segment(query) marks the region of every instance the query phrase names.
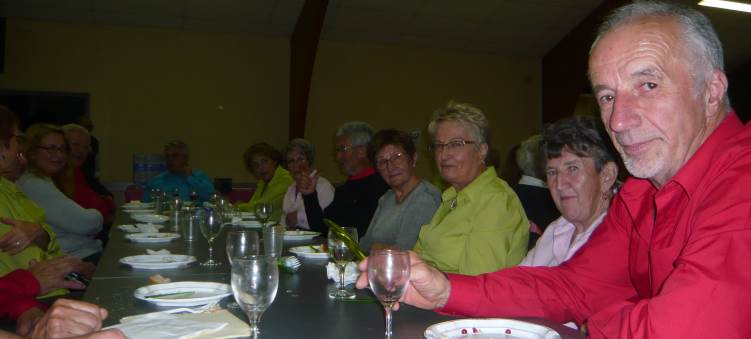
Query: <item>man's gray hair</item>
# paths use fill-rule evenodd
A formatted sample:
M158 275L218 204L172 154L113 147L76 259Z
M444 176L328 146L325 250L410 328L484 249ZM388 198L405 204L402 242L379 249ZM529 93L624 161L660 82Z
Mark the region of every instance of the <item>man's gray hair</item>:
M641 19L660 17L673 19L680 26L684 40L685 52L692 54L697 59L689 61L698 69L703 70L696 79L697 89L704 89L704 84L715 69L724 72L724 54L722 44L710 21L705 15L694 9L682 4L660 1L636 1L630 4L615 9L598 28L597 35L590 49L590 55L603 36L614 29ZM724 100L728 108L730 104L726 92Z
M76 124L70 123L72 124L66 124L61 127L64 133L68 133L74 131L81 133L87 137L87 138L91 138L91 135L89 131L84 127L78 124Z
M187 156L189 156L189 148L187 144L184 141L180 140L172 140L168 142L167 142L164 147L164 152L168 149L175 149Z
M542 154L540 148L540 142L542 138L541 134L536 134L521 142L516 152L516 162L522 174L540 179L544 179L542 168Z
M435 111L433 117L428 126L428 131L431 135L431 139L435 137L435 133L439 123L446 122L455 122L467 127L472 135L477 149L482 143L490 144L489 122L483 113L480 109L470 104L450 101L445 108Z
M315 147L310 141L301 138L297 138L290 141L285 147L284 151L285 157L292 151L297 151L303 154L309 164L313 165L315 158Z
M344 123L336 132L336 137L345 136L349 138L349 142L352 147L365 146L369 143L372 138L374 131L372 127L368 124L364 122L358 121L352 121Z

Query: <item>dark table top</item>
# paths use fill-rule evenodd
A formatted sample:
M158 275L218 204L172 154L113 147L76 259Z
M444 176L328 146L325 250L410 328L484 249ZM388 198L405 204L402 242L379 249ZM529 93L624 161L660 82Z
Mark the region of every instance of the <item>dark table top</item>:
M328 292L334 289L334 283L326 278L326 260L301 258L302 268L296 273L280 272L279 287L275 300L262 317L260 327L263 338L382 338L384 330L384 315L382 306L376 302L348 302L334 301L328 297ZM124 238L124 233L113 227L110 240L104 252L92 281L84 295L83 300L95 303L107 308L110 314L104 325L115 325L122 317L167 309L133 298L133 290L149 284L148 277L157 273L170 278L174 281L197 281L230 282L229 266L225 257L224 232L216 240L214 246L214 258L224 264L214 268L207 268L194 263L188 267L179 269L147 270L133 269L118 262L120 258L132 255L145 254L146 249L168 249L174 254L187 254L195 256L199 263L207 259L207 242L200 235L194 242L188 243L180 239L167 243L148 244L132 243ZM422 338L426 328L435 323L457 319L402 304L401 310L394 313L394 338ZM535 319L531 321L553 328L565 338L581 338L580 333L549 321ZM323 241L319 238L311 241L285 241L285 248ZM117 218L115 225L133 222L122 212ZM356 292L360 298L375 298L368 290L361 290ZM242 319L246 319L239 310L230 310ZM223 304L233 301L231 296L223 300Z

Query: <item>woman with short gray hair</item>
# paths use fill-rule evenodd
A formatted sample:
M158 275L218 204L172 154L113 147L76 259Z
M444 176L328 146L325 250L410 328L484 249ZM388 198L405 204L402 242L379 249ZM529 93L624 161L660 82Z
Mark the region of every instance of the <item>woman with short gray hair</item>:
M442 194L442 202L429 224L422 227L414 249L424 260L445 272L476 275L515 265L526 255L529 225L520 201L508 184L497 176L494 168L486 166L489 137L488 121L481 110L469 104L451 102L443 109L436 111L428 127L432 141L429 148L434 154L436 164L443 180L451 186Z
M281 224L288 226L295 226L304 229L310 229L305 210L305 204L301 193L297 187L297 183L304 177L308 177L312 174L312 170L315 157L315 146L307 140L298 138L290 141L285 148L285 161L288 169L295 181L288 188L283 200ZM317 195L319 206L323 209L330 205L334 198L334 188L330 182L324 177L319 177L316 186L315 191Z

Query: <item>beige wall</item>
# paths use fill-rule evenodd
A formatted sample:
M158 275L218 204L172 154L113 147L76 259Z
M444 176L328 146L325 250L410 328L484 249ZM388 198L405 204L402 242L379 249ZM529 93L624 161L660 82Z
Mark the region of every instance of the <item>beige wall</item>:
M318 146L318 166L324 175L336 181L344 179L334 163L332 137L339 125L350 120L361 120L369 122L377 129L392 127L408 130L419 129L426 135L426 127L433 110L444 106L451 99L475 104L485 111L492 125L493 145L499 149L502 157L512 145L532 134L540 128L540 73L538 60L444 50L322 41L319 46L310 96L306 136ZM426 142L424 137L418 148L422 150L418 164L420 173L428 178L433 172L432 160L425 150Z
M0 88L24 90L80 92L91 93L91 112L96 125L95 134L101 141L102 176L107 181L131 180L131 158L133 153L160 152L162 143L172 138L182 138L191 145L193 167L204 169L211 177L231 177L240 182L253 180L240 163L240 153L251 143L263 140L280 147L286 142L288 129L289 39L246 34L203 33L172 30L65 23L11 19L8 23L5 74L0 75ZM317 165L328 178L337 181L344 180L333 160L332 136L339 125L347 120L365 120L378 129L388 127L425 130L431 112L451 99L473 103L485 111L493 125L494 145L504 155L511 146L540 128L540 60L444 50L322 41L319 46L310 93L306 137L319 146ZM429 177L433 172L432 160L423 150L419 163L420 173ZM425 140L418 147L425 149Z
M251 181L240 160L242 151L253 142L261 140L280 146L287 141L288 109L289 48L287 39L246 34L201 33L172 30L78 24L12 19L8 21L5 74L0 75L0 88L23 90L81 92L90 93L90 110L96 127L94 132L101 142L102 177L107 181L123 181L132 179L131 161L133 152L161 152L161 147L168 139L183 138L191 147L193 167L205 170L211 177L233 177L239 181Z

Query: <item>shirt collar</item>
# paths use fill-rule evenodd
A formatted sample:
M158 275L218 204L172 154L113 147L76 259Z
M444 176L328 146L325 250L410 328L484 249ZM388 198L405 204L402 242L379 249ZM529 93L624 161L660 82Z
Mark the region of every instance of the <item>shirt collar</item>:
M547 187L544 181L535 177L524 175L523 174L521 178L518 183L518 184L523 185L534 186L536 187L547 188Z
M364 178L372 175L375 174L375 168L371 167L369 167L364 170L360 172L348 177L348 181L363 179Z
M447 201L455 198L464 200L466 199L471 200L471 197L476 195L497 178L497 175L494 167L490 166L478 176L468 185L461 190L457 192L453 186L448 188L443 194L442 197L443 201Z

